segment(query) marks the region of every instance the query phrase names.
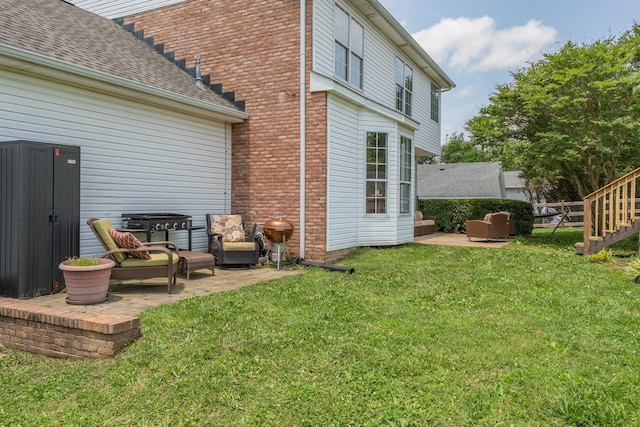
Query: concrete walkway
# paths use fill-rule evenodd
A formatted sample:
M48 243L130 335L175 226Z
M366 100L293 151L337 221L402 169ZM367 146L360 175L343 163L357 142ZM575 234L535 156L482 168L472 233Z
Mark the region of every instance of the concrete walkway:
M467 234L453 233L446 233L439 232L427 235L419 236L414 239L415 243L430 245L449 246L474 247L491 248L500 248L514 240L510 239L505 241L483 241L476 239L470 242L466 235Z

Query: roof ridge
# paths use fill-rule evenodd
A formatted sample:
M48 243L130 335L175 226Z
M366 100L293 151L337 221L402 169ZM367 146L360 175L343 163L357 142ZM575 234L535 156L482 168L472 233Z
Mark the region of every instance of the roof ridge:
M245 100L235 101L235 91L224 92L222 83L211 84L211 78L209 74L200 76L197 75L197 65L193 67L186 67L186 58L175 59L175 51L164 52L165 43L160 43L156 44L154 36L144 37L144 29L136 30L135 23L129 23L125 24L124 18L116 18L111 20L117 24L140 40L144 42L179 68L191 76L202 81L203 86L209 89L229 102L242 111L245 111L246 104Z

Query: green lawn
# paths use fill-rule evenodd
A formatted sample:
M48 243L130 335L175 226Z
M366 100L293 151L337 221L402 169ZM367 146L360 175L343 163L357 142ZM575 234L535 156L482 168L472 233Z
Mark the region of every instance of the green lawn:
M521 238L501 249L439 247L413 244L391 249L363 249L341 262L355 269L355 275L312 269L304 274L212 296L186 300L148 311L141 317L145 336L112 360L73 362L42 357L5 349L0 350L1 426L245 426L621 426L640 425L640 290L616 263L598 264L576 255L572 243L581 239L580 230L563 229L550 236L550 230L536 230L530 239Z

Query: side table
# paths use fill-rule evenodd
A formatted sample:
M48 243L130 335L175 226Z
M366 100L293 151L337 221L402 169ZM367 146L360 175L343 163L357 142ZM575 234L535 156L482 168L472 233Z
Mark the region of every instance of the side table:
M213 254L200 252L186 251L179 251L180 256L181 268L181 274L186 269L186 276L188 281L192 272L202 269L210 269L213 277L214 273L215 261Z

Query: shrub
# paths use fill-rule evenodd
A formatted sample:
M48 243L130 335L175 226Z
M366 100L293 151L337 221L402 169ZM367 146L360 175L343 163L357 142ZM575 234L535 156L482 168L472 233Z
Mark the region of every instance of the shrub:
M593 262L600 263L605 263L611 261L613 254L613 252L609 249L603 249L598 252L593 254L588 255L588 259Z
M632 261L629 264L626 268L626 272L633 282L638 283L640 283L640 258L637 258Z
M438 231L453 232L457 230L457 225L468 220L481 219L488 213L492 212L505 211L511 212L515 214L516 224L516 234L528 236L532 234L534 217L532 204L524 201L504 199L419 199L418 209L425 215L437 217L437 225Z

